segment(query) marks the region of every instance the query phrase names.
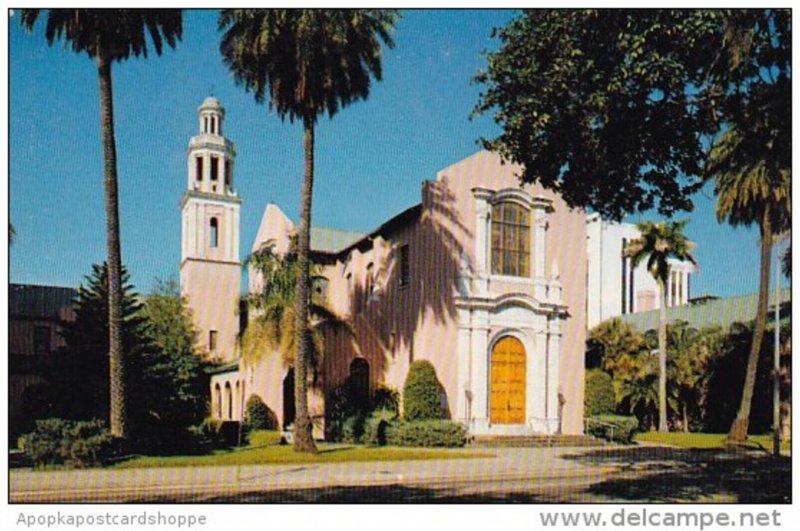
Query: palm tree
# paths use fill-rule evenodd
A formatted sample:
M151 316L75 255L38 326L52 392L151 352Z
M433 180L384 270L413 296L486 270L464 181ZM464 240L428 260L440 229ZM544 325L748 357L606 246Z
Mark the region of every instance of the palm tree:
M666 299L666 286L670 271L669 260L673 258L694 264L695 260L691 252L695 245L682 233L687 222L685 221L655 223L647 221L637 224L641 237L630 242L624 252L631 258L631 267L637 267L643 260L647 260L647 268L658 284L660 292L660 307L658 336L659 352L659 431L668 432L667 413L667 399L666 380L667 374Z
M45 33L48 44L63 40L77 53L85 52L96 63L99 82L101 130L104 159L104 183L109 276L109 348L110 370L110 428L112 436L125 440L128 436L125 383L125 354L122 347L121 327L122 313L121 305L122 293L120 229L119 221L116 148L114 128L111 67L113 63L123 61L133 56L147 56L148 51L146 34L149 34L153 47L159 56L162 52L164 40L173 49L182 35L182 10L86 9L51 9L48 14ZM38 9L22 9L20 23L31 32L42 12Z
M719 221L726 221L733 226L758 224L760 231L760 276L756 318L740 405L737 415L730 428L728 439L733 442L743 442L747 438L750 413L755 384L758 361L767 320L770 279L770 263L773 240L779 233L789 229L791 222L791 168L777 163L778 157L753 157L751 151L754 133L750 132L743 134L736 128L731 128L722 135L712 150L706 171L714 180L715 193L717 197L716 213Z
M258 104L268 100L270 109L276 111L280 118L301 121L304 128L305 171L301 193L297 256L299 272L296 290L296 324L297 358L295 362L295 398L296 416L294 446L296 451L316 452L307 405L307 368L310 350L308 329L309 277L309 237L314 171L314 142L315 126L319 116L326 113L332 118L340 108L368 97L372 77L382 79L381 42L391 48L394 44L391 34L398 17L397 10L336 10L286 9L254 10L231 9L222 11L218 25L224 32L220 47L224 62L232 71L237 82L253 93Z
M274 250L274 245L269 244L252 254L244 263L251 268L251 273L260 275L260 291L247 296L246 302L254 311L254 317L250 322L241 339L242 350L245 363L252 365L258 362L267 352L278 351L281 355L286 366L295 366L299 345L296 339L296 286L299 269L296 253L291 251L284 256L277 255ZM309 361L314 367L318 367L324 354L324 327L329 326L345 331L352 335L354 332L349 324L327 307L323 297L312 297L309 306L308 328L310 352Z

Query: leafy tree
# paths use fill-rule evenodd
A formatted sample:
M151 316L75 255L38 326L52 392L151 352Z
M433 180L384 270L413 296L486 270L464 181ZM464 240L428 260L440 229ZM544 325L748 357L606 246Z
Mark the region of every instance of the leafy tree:
M187 440L188 428L200 423L208 413L208 378L202 358L196 350L196 333L186 301L181 295L177 283L173 280L167 281L157 280L155 289L146 299L142 312L143 331L147 338L147 346L140 355L131 360L131 380L136 383L130 392L134 402L131 407L136 436L150 446L150 450L179 450Z
M114 130L111 68L113 63L142 55L146 57L148 51L146 34L150 35L153 48L159 56L165 40L173 49L182 34L182 15L180 10L78 9L51 9L48 13L45 36L50 45L63 39L76 53L84 52L96 62L99 82L101 129L104 158L105 207L107 222L106 230L110 285L109 296L110 420L111 435L124 439L128 436L125 373L126 364L122 333L123 311L123 287L118 200L116 145ZM31 32L40 15L41 9L22 9L20 23Z
M631 258L631 267L635 268L645 259L647 263L647 268L657 282L660 293L660 304L658 337L659 355L659 431L668 431L667 412L667 351L666 286L670 273L669 260L672 258L683 261L688 261L694 264L695 260L691 252L695 244L688 240L683 232L687 221L654 223L647 221L636 225L642 237L630 241L624 252Z
M297 355L295 365L295 404L296 410L295 451L317 452L312 435L312 425L307 406L307 367L311 351L311 336L308 332L309 278L309 241L314 170L314 131L319 116L325 113L332 117L343 107L368 97L372 77L381 80L381 41L390 48L394 45L391 34L398 16L396 10L338 10L282 9L257 10L227 9L220 14L219 26L224 32L220 48L226 65L230 68L237 82L253 93L258 104L268 100L270 108L283 119L303 121L304 134L305 167L301 198L297 256L299 272L296 289L296 329Z
M728 44L717 68L717 91L721 100L719 113L727 128L714 143L705 174L713 180L717 199L717 216L720 222L725 221L732 225L758 225L761 237L759 294L755 325L739 411L727 434L730 440L740 442L746 439L759 355L767 319L769 294L771 249L775 235L789 229L791 224L791 49L791 13L786 10L731 11L725 19L725 28Z
M646 349L644 336L631 325L622 321L621 319L616 318L600 323L591 330L587 342L587 368L600 368L609 373L613 373L617 362L623 355L635 355Z
M641 428L655 429L656 416L660 417L658 384L659 380L659 366L658 359L649 352L642 352L635 355L623 355L616 364L613 381L615 394L619 408L637 416Z
M54 361L54 366L48 371L47 379L53 386L51 398L55 416L73 419L109 418L109 316L108 305L109 267L104 263L93 265L91 274L85 277L86 284L79 286L74 302L75 320L66 324L62 333L65 343L65 349ZM141 354L146 342L140 298L129 281L129 275L123 265L122 270L122 296L121 331L122 347L128 354L128 362Z
M483 146L522 166L522 182L537 182L561 194L571 206L590 207L606 218L620 219L625 213L655 209L665 215L692 208L691 196L702 184L703 138L714 132L716 125L703 102L706 65L721 40L719 16L712 11L664 10L582 10L529 10L492 34L500 39L500 49L488 55L488 67L474 78L484 87L473 114L491 113L503 131L497 138L481 140Z
M685 432L689 432L692 424L696 425L700 422L708 391L708 383L712 373L710 369L712 361L721 354L723 336L717 328L698 330L689 326L686 322L680 321L668 326L668 397L669 409L680 418L681 429Z

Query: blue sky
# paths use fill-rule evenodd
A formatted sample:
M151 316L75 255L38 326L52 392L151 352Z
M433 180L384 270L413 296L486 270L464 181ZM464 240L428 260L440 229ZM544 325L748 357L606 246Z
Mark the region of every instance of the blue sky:
M235 84L220 58L215 11L187 11L184 20L184 37L176 49L144 60L132 60L114 66L114 98L120 186L123 258L139 291L148 293L157 278L177 278L180 256L180 200L186 185L186 144L197 128L196 108L211 91L227 109L226 133L238 150L235 185L242 199L241 248L245 254L254 239L263 209L269 200L278 204L291 218L296 219L303 158L301 126L282 121ZM317 130L313 224L359 231L369 231L390 216L419 201L421 181L435 177L436 171L477 151L477 138L499 132L489 117L468 120L481 88L470 84L471 77L486 64L482 52L496 47L489 33L512 17L513 11L405 11L396 31L396 48L385 53L383 82L373 84L370 99L343 110L332 120L322 119ZM102 171L96 67L86 55L77 55L59 45L47 47L41 22L32 36L24 33L12 17L10 25L10 216L18 234L10 253L10 281L75 286L105 253ZM686 232L696 242L700 273L693 281L693 294L732 295L757 291L758 237L756 229L734 229L717 223L710 189L696 195L696 211L677 218L691 218Z

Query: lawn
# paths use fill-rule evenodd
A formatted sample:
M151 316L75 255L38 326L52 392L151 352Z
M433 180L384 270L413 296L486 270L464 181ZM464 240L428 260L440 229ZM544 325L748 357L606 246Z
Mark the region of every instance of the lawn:
M720 448L724 448L727 434L692 433L676 432L665 433L655 432L638 433L635 437L636 442L645 442L665 444L682 448L698 448L703 449ZM761 435L750 435L746 444L755 447L760 446L771 451L772 447L772 434L765 434ZM789 443L782 441L781 446L783 451L790 448Z
M252 438L248 447L217 451L206 455L146 456L133 458L117 464L113 468L184 467L277 464L335 463L381 461L395 461L492 457L491 453L457 449L402 448L394 447L369 447L350 445L323 443L318 443L319 453L315 455L295 453L291 445L279 445L274 435L267 432L261 433L256 432Z

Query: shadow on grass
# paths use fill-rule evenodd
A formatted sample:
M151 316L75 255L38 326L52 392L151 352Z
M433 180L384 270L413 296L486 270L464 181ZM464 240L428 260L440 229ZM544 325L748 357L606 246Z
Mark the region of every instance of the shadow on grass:
M549 501L537 494L521 492L460 493L450 488L434 488L399 485L383 485L379 486L334 486L322 488L289 489L260 492L253 492L224 495L202 495L192 494L187 500L176 497L165 498L160 496L139 500L145 503L199 503L203 504L224 503L256 503L263 504L294 503L323 503L378 504L435 503L439 504L456 503L460 504L471 503L541 503Z
M736 449L689 449L662 447L617 447L600 449L563 456L563 458L594 465L618 466L618 471L608 479L590 486L586 492L605 498L642 502L663 502L667 503L688 502L791 503L791 457L774 458L759 451Z

